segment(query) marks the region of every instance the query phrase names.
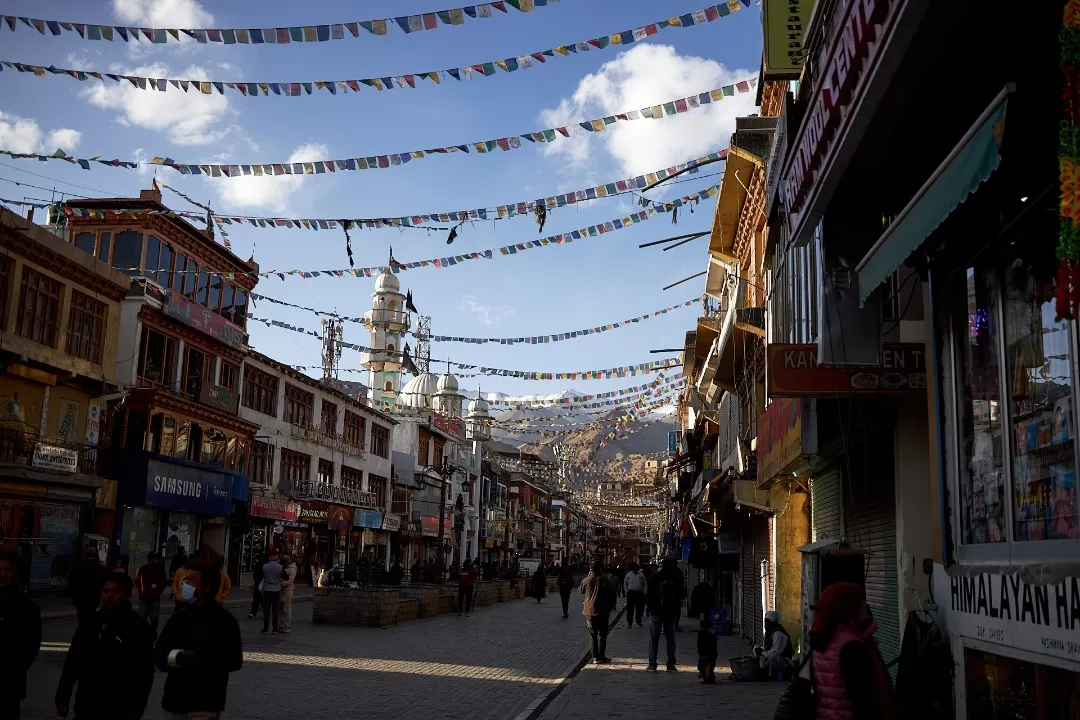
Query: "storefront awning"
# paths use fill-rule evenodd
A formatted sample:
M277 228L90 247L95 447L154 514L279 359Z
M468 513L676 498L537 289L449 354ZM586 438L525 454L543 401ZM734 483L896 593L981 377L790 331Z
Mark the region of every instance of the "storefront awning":
M988 179L1000 163L1000 150L1008 97L1016 87L1010 83L998 95L924 184L856 267L861 303L904 262L933 231L982 183Z

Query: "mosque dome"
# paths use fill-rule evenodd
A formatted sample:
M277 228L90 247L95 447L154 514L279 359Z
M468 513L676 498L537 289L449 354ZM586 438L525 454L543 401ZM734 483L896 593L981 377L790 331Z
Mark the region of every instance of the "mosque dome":
M375 293L399 293L400 289L400 282L394 274L385 271L376 278Z
M468 417L485 417L489 416L490 407L488 401L479 396L469 402L467 408L467 413Z
M459 384L457 378L453 375L449 373L445 373L439 377L437 387L439 392L443 394L456 394L459 390Z
M399 394L397 406L402 409L427 410L432 409L432 399L439 390L439 381L434 374L423 373L409 380L402 388Z

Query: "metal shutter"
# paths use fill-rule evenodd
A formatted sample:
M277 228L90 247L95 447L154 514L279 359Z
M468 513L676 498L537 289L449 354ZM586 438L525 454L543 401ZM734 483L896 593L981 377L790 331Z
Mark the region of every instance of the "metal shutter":
M867 601L879 626L876 636L885 662L890 663L899 656L901 645L899 621L895 507L895 501L869 508L861 513L853 513L848 524L847 535L857 545L868 552L865 585ZM895 664L890 670L894 680L897 667Z
M839 467L835 467L811 479L812 531L812 540L816 542L823 539L840 540L842 533L842 510L841 473Z
M740 601L741 610L740 625L740 634L747 642L755 643L754 623L756 618L762 617L760 613L760 586L758 566L755 562L753 523L752 517L742 527L741 572L741 581L742 591Z

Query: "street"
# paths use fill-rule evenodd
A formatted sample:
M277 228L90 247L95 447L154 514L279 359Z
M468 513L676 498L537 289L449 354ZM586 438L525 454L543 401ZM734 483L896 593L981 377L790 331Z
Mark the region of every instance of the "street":
M615 663L600 667L588 666L560 688L588 651L579 597L575 595L569 620L562 620L557 596L538 604L528 599L481 607L469 618L447 615L382 629L318 626L311 624L312 603L296 604L291 635L261 636L261 622L248 620L240 610L232 610L241 623L245 653L245 668L231 677L225 718L258 720L273 717L311 716L322 719L355 717L416 719L487 718L501 720L611 716L688 716L723 711L728 718L771 718L782 686L735 684L718 668L717 686L697 686L693 631L679 633L681 673L650 675L643 671L648 645L646 629L627 630L621 623L612 632L608 650ZM74 622L45 624L43 650L32 670L22 718L56 718L53 701L66 646L74 629ZM164 678L158 672L145 717L158 718ZM734 640L721 639L721 659L744 650ZM540 706L556 690L554 699Z

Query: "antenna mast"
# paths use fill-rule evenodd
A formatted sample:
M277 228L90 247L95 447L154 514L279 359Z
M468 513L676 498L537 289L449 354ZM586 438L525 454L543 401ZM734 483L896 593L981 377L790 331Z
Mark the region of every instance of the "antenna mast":
M323 350L322 354L323 376L323 381L333 386L338 386L340 362L342 352L343 336L343 327L342 320L338 318L327 318L322 320L322 336Z

